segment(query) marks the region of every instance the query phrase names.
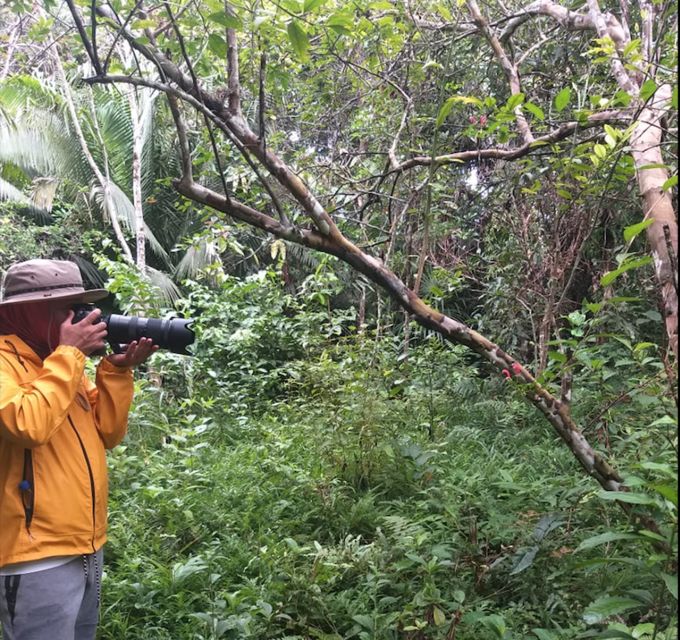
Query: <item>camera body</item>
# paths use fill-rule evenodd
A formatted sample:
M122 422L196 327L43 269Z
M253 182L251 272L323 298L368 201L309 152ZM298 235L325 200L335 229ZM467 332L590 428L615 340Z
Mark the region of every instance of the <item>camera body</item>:
M107 325L107 339L115 352L120 352L120 345L128 344L143 337L152 339L154 344L162 348L178 354L192 355L186 348L194 342L195 335L190 326L194 321L190 319L175 318L167 319L158 319L112 314L101 315L101 321ZM95 305L87 304L80 304L73 307L74 313L73 324L79 322L95 309ZM99 351L96 355L102 355Z

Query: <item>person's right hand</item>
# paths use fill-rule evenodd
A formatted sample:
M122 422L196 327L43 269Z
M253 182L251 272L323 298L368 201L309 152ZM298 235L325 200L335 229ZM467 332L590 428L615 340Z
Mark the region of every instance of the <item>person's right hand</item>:
M95 309L79 322L75 324L71 324L74 314L72 308L68 313L66 320L60 325L60 335L59 344L77 347L81 351L86 355L88 355L105 347L105 340L107 333L107 327L106 323L100 321L101 313L100 309Z

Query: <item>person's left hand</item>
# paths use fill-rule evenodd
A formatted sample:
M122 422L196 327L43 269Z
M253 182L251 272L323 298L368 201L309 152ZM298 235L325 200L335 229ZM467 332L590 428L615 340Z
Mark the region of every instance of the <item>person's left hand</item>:
M137 366L147 360L159 347L153 344L152 339L143 337L138 341L133 341L126 346L124 352L119 354L111 354L105 358L112 364L118 367L125 368L132 368Z

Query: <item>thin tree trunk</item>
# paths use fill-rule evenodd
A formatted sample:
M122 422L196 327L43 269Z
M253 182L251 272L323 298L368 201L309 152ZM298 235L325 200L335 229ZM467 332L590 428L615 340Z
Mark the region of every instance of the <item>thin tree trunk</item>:
M136 266L143 275L146 271L145 244L145 228L143 210L141 176L141 162L143 146L142 133L142 123L140 119L139 106L137 98L136 88L132 87L128 95L133 133L132 166L132 178L133 204L135 216L136 248Z
M111 194L110 180L103 175L89 149L80 125L68 81L60 58L55 46L54 54L58 75L63 89L63 93L76 135L83 153L86 159L102 189L103 194L104 208L108 215L117 239L123 251L123 255L127 261L135 264L129 247L121 229Z

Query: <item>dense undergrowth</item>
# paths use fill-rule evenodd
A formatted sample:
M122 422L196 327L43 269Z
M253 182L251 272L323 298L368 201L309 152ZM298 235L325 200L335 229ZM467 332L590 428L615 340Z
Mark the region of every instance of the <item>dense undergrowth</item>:
M459 639L534 638L541 640L599 637L663 640L674 638L677 607L675 450L674 404L652 344L636 341L645 324L605 337L601 325L623 315L572 316L576 417L628 478L630 517L584 473L544 420L521 397L514 385L493 375L463 349L416 332L407 351L397 339L355 329L352 310L329 312L327 303L336 285L330 271L310 277L297 298L284 293L275 273L224 281L218 292L193 282L186 309L199 318L197 355L192 360L157 354L153 374L140 382L126 443L111 453L111 503L101 639L178 640L224 638L374 639L419 638ZM634 524L636 512L654 520L656 532Z

